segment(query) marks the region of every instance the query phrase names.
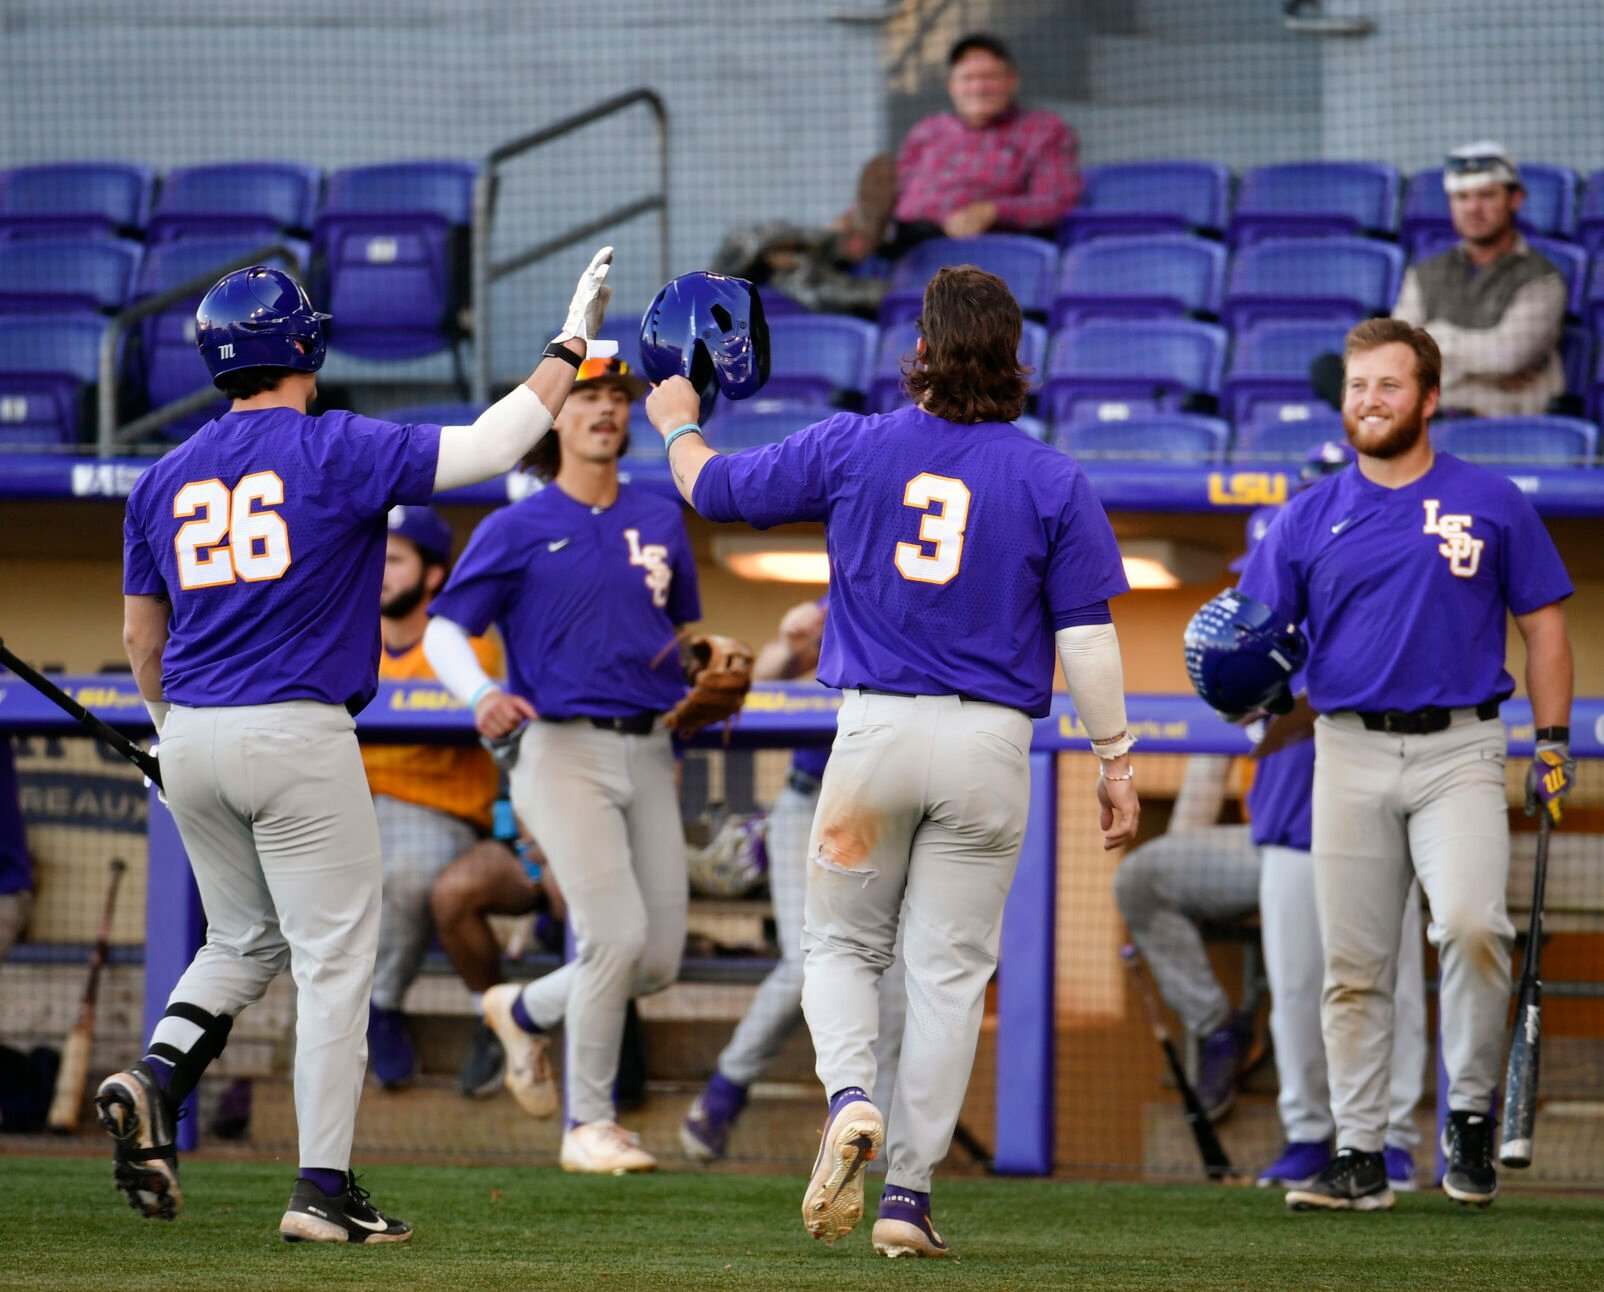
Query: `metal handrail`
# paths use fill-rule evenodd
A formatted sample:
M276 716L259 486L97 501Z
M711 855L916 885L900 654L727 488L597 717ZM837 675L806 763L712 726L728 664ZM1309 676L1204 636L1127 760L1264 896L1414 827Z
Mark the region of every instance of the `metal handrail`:
M495 282L617 224L655 210L659 213L660 277L667 279L669 260L668 155L668 119L665 104L655 92L642 87L613 97L498 147L487 156L474 186L471 248L474 352L472 399L481 404L490 403L492 350L491 287ZM657 192L623 205L499 261L492 261L491 230L495 186L499 168L506 162L639 103L650 109L656 124L659 159L659 183Z
M100 341L97 402L98 455L103 458L113 456L119 444L133 442L144 434L221 398L215 388L208 385L124 424L118 424L118 353L122 339L136 323L208 288L225 274L264 262L273 256L284 256L298 275L302 265L295 248L284 242L269 242L229 260L155 296L148 297L123 310L112 319Z

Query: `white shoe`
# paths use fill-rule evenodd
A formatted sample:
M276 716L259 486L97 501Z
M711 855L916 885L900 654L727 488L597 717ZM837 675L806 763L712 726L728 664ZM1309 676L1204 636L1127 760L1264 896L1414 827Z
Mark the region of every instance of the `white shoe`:
M565 1171L616 1175L655 1170L657 1163L654 1157L640 1148L638 1135L626 1131L615 1122L601 1121L583 1124L565 1131L560 1152L560 1164Z
M486 990L483 998L485 1022L501 1042L506 1058L503 1083L523 1109L533 1117L544 1119L553 1116L559 1109L559 1098L555 1078L548 1058L549 1038L543 1034L532 1034L520 1027L512 1017L512 1007L523 988L515 984L502 984Z
M802 1207L804 1223L811 1235L829 1245L851 1233L863 1216L863 1168L878 1156L885 1139L883 1116L868 1099L846 1102L827 1123Z

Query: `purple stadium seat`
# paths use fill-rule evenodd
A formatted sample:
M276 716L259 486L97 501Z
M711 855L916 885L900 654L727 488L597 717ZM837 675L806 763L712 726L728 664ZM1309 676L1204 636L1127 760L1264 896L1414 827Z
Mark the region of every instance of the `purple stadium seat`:
M937 238L915 246L895 265L890 288L881 305L879 320L882 327L916 318L921 308L924 286L939 268L970 263L1004 279L1025 314L1045 315L1050 301L1059 248L1038 238L1015 234L988 234L966 239Z
M225 163L179 168L165 173L149 226L149 239L154 242L197 235L235 234L266 242L283 233L304 235L310 230L323 176L317 167L291 162L254 161Z
M143 252L141 245L126 239L89 235L21 239L0 243L0 313L114 312L127 302Z
M1247 418L1253 406L1310 403L1314 398L1309 379L1310 363L1322 353L1342 353L1348 326L1342 321L1270 319L1236 334L1230 365L1222 385L1221 410L1234 423Z
M762 393L764 399L827 406L844 404L844 397L860 398L867 389L880 331L875 325L853 317L824 314L798 314L775 318L769 322L771 371Z
M798 431L834 415L837 411L826 407L772 404L761 398L740 402L720 400L707 426L707 441L719 451L731 451L777 442Z
M902 358L914 351L919 331L914 323L906 322L882 329L871 376L866 407L869 412L888 412L909 402L901 387ZM1018 351L1020 364L1031 369L1030 383L1033 392L1040 389L1048 350L1048 330L1037 322L1024 319Z
M1258 418L1238 424L1236 443L1232 455L1234 461L1301 462L1311 450L1325 443L1345 440L1340 416L1327 407L1312 409L1313 415L1305 419Z
M1552 263L1565 278L1567 286L1567 313L1573 317L1581 317L1588 276L1588 254L1584 249L1573 243L1543 236L1528 235L1528 244Z
M369 359L407 359L433 354L452 347L460 337L458 314L468 298L468 229L477 165L454 161L423 161L359 167L332 173L313 234L314 302L335 316L328 336L333 347Z
M1129 419L1143 414L1185 411L1188 401L1218 393L1228 339L1223 327L1188 319L1154 319L1150 320L1094 320L1058 333L1051 343L1039 405L1040 415L1056 428L1075 423Z
M1219 232L1224 228L1231 181L1227 167L1207 161L1152 161L1107 165L1085 169L1083 191L1078 206L1061 220L1057 241L1065 247L1094 237L1151 233Z
M1326 318L1352 323L1365 316L1389 312L1396 298L1403 273L1403 253L1397 246L1365 238L1279 238L1250 243L1234 252L1228 278L1223 316L1233 332L1266 318Z
M1092 317L1128 316L1145 317L1197 314L1217 315L1221 306L1227 256L1222 244L1187 234L1159 234L1133 237L1102 237L1071 247L1063 255L1051 309L1051 324L1054 329Z
M1604 245L1604 169L1590 174L1587 178L1582 196L1576 237L1595 255Z
M1569 239L1577 234L1577 174L1570 168L1540 163L1520 163L1520 169L1526 196L1517 222L1526 233ZM1454 241L1447 195L1443 189L1441 168L1427 168L1411 176L1404 206L1400 238L1412 258L1418 258L1423 240L1434 239L1434 235L1446 235Z
M1566 326L1561 341L1561 355L1565 378L1567 395L1580 398L1585 398L1594 368L1594 357L1596 340L1594 333L1585 327Z
M155 177L149 168L121 162L67 162L23 166L0 172L0 241L9 238L83 234L136 233L146 227Z
M1593 423L1577 418L1551 416L1451 419L1432 426L1433 442L1439 449L1473 461L1548 466L1591 465L1596 457L1598 429Z
M787 316L810 313L809 309L799 301L778 289L767 287L759 287L759 295L766 318L770 320Z
M1350 235L1368 234L1390 236L1396 232L1400 176L1395 168L1381 163L1324 161L1261 166L1245 172L1226 236L1235 247L1275 237Z
M72 446L78 442L85 392L97 383L100 341L108 320L89 314L39 315L0 316L0 444L36 447Z
M1230 427L1221 419L1193 414L1181 414L1136 416L1128 420L1102 421L1054 428L1051 443L1079 460L1171 461L1180 463L1217 465L1223 462L1230 437Z

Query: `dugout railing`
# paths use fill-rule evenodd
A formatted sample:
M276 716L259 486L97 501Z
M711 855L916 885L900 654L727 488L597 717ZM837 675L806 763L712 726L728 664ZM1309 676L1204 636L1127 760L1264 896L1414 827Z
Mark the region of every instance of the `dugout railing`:
M1060 696L1051 716L1038 722L1031 760L1033 791L1024 848L1004 919L1002 951L966 1125L999 1174L1189 1175L1197 1172L1175 1097L1162 1086L1159 1060L1130 1000L1116 953L1122 937L1108 888L1117 859L1093 851L1092 766L1072 710ZM1604 1082L1597 1056L1604 1039L1604 887L1597 865L1604 843L1604 699L1578 700L1571 725L1582 774L1549 883L1548 928L1557 945L1544 960L1558 1025L1559 1072L1545 1062L1545 1095L1556 1108L1539 1122L1539 1161L1549 1137L1604 1114ZM178 833L166 808L151 793L141 821L124 805L123 830L145 829L144 911L122 913L143 927L114 951L113 966L143 969L135 1035L147 1036L202 935L202 912ZM1160 828L1185 755L1248 753L1245 736L1190 696L1132 696L1128 707L1144 761L1144 838ZM759 685L727 745L736 758L744 752L829 742L838 695L810 684ZM466 742L472 733L462 708L432 684L386 684L358 724L363 739L396 742ZM19 974L86 960L93 927L56 920L52 936L21 944L0 971L0 1042L42 1015ZM71 720L15 678L0 675L0 731L34 741L87 744ZM100 716L131 734L148 734L148 721L130 678L63 677L60 684ZM99 902L98 876L119 842L108 835L60 870L41 856L41 886L78 885L84 911ZM105 774L77 777L66 791L47 778L31 787L27 759L23 761L24 806L67 820ZM1502 714L1510 735L1511 804L1532 741L1529 708L1512 700ZM1226 1127L1226 1145L1247 1165L1272 1148L1262 1116ZM289 1025L281 1011L263 1035L243 1028L245 1038L285 1070ZM1524 930L1530 849L1519 846L1509 888L1516 925ZM1604 1183L1593 1152L1591 1163L1569 1165L1556 1176L1568 1183ZM202 1120L193 1114L180 1125L181 1147L194 1148ZM98 764L126 781L131 768L97 751ZM717 752L725 748L717 732L704 734L693 747ZM760 964L730 963L724 976L737 979ZM1259 1100L1261 1114L1273 1105L1273 1090ZM117 1058L97 1052L100 1067Z

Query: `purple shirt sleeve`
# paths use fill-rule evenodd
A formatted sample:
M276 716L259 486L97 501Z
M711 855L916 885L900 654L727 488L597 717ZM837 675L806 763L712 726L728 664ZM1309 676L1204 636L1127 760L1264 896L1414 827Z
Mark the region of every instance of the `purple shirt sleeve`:
M795 433L780 442L726 455L717 455L704 464L693 490L693 506L702 517L715 521L743 521L760 530L791 521L825 520L829 503L823 441L838 419L831 418Z
M1306 587L1289 546L1295 525L1287 519L1294 506L1290 505L1273 519L1263 535L1249 553L1237 587L1240 592L1269 606L1290 622L1302 623L1307 615Z
M682 520L671 553L671 566L673 574L667 611L670 621L676 626L698 621L702 615L695 561Z
M124 571L123 590L126 595L155 595L166 591L166 587L136 514L136 499L132 495L125 513L124 530Z
M1056 626L1063 626L1059 617L1074 614L1129 590L1119 550L1106 514L1084 474L1076 470L1059 512L1052 520L1052 547L1045 584L1045 597Z
M1571 596L1574 588L1549 532L1527 497L1511 486L1514 495L1506 537L1500 548L1502 563L1500 583L1511 612L1516 615L1525 615Z
M1070 627L1083 626L1093 626L1112 623L1112 615L1107 599L1102 599L1095 603L1056 614L1054 620L1055 631Z
M438 425L400 425L350 414L330 413L318 419L326 432L320 443L322 474L347 492L352 509L362 515L377 515L398 504L426 505L433 496L441 429Z
M472 636L482 635L502 611L507 598L516 589L522 564L512 560L507 549L507 526L500 522L499 514L490 516L476 528L443 589L430 604L429 614L450 620Z

